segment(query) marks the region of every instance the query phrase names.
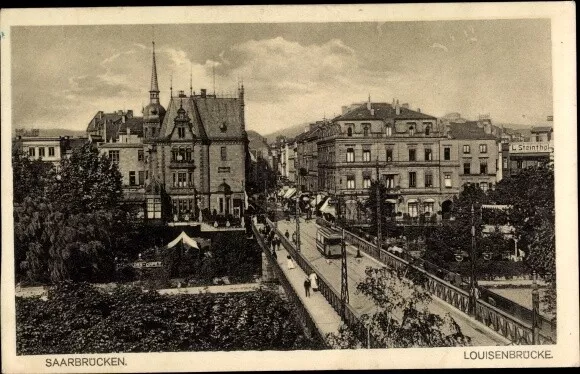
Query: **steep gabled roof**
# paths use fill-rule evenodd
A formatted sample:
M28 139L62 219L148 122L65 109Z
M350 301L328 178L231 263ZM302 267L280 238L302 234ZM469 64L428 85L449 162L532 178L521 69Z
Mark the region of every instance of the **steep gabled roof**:
M496 137L491 134L486 134L483 128L479 127L477 121L468 121L464 123L458 123L450 122L449 125L450 130L449 135L454 139L477 140L496 139Z
M334 118L334 121L357 120L372 120L395 119L433 120L437 118L435 117L402 107L400 107L400 112L397 116L396 110L391 104L385 103L371 103L371 109L374 109L374 114L367 108L367 104L364 104L344 114Z
M192 99L195 104L199 117L207 135L210 138L242 138L241 112L240 101L238 98L222 98L210 96L202 97L195 96Z
M183 107L187 115L191 120L193 133L196 137L204 139L207 137L206 133L197 113L192 97L172 97L168 106L161 128L159 137L168 137L170 136L174 126L174 121L177 116L179 108Z
M119 133L121 134L125 134L127 133L127 129L130 129L130 133L133 135L137 135L141 137L143 136L143 122L144 122L142 117L134 117L132 118L128 118L125 123L121 123L119 127Z

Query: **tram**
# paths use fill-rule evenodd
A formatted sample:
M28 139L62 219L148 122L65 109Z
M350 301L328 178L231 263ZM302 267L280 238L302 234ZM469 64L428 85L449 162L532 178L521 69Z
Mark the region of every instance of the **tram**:
M316 238L316 246L319 252L320 252L326 257L341 257L341 244L342 238L340 234L338 234L327 228L319 227L317 231Z

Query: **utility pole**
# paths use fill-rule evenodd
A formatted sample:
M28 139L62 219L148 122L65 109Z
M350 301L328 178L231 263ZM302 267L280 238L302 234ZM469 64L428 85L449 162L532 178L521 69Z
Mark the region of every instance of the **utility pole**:
M477 283L476 278L476 248L475 225L475 220L474 207L472 203L471 210L471 252L470 256L471 260L471 266L470 289L470 302L469 304L470 314L475 315L476 309L476 287Z
M297 194L296 199L296 247L297 251L301 251L300 246L301 246L300 241L300 224L299 220L300 216L299 211L299 197Z
M380 256L380 252L382 248L382 212L381 205L382 205L380 189L379 161L377 156L376 163L376 169L377 181L376 188L377 208L376 206L377 212L377 246Z
M535 270L533 272L533 279L532 302L532 344L535 345L539 344L539 327L538 329L539 321L539 293L537 281L537 274Z
M349 302L348 280L347 267L347 256L345 242L345 230L343 226L341 229L342 236L341 245L341 308L341 316L345 321L346 317L346 307ZM342 210L340 210L341 214L338 216L341 217L342 215ZM339 205L340 207L340 200Z

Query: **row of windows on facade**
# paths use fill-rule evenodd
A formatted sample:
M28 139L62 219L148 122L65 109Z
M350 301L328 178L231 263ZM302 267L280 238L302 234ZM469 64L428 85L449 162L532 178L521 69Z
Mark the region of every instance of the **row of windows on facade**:
M387 188L395 188L395 174L382 175L382 183ZM408 188L417 188L417 172L408 172ZM356 179L354 175L346 175L346 189L356 189ZM426 172L424 175L424 187L429 188L434 186L433 181L433 174ZM453 188L451 173L444 173L444 186L447 188ZM372 178L369 174L363 177L362 188L367 189L371 187L371 182ZM480 182L480 186L483 191L487 191L489 187L489 182ZM327 183L329 186L332 182L331 178Z
M371 128L371 124L362 124L362 130L363 137L369 137ZM354 132L354 124L346 124L347 128L346 136L352 137ZM408 125L408 132L410 136L415 135L416 128L416 124L413 123ZM385 131L384 130L385 136L392 136L392 126L389 125L384 127ZM430 135L430 123L425 127L424 132L426 136Z
M28 154L31 158L36 156L36 149L38 148L38 156L41 157L46 157L46 148L48 148L48 156L51 157L55 156L55 147L30 147L28 149Z
M346 157L346 162L355 162L355 153L354 148L347 148ZM408 161L417 161L417 150L414 148L408 148ZM424 148L424 161L433 161L433 154L432 149L428 148ZM363 162L370 162L372 158L371 157L371 149L363 149ZM393 155L395 151L391 148L386 148L386 161L393 161L394 159ZM444 147L444 160L451 160L451 147ZM487 153L487 144L480 144L480 153ZM470 153L470 145L464 145L463 148L464 153Z
M193 161L193 152L192 148L173 148L171 152L171 162L189 162ZM116 150L109 150L109 157L113 162L118 163L120 160L120 151ZM227 161L227 147L221 147L220 151L221 161ZM144 150L138 150L138 161L143 163L144 159ZM54 154L54 148L53 150L53 156ZM50 155L50 148L49 153Z

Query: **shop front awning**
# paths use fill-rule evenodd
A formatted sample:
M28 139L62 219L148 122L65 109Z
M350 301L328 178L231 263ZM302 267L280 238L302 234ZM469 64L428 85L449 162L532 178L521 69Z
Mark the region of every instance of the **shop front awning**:
M407 203L416 203L418 202L417 199L409 199L408 198Z
M425 203L434 203L435 201L435 200L431 198L427 198L422 201Z
M336 208L334 205L330 205L329 203L330 199L327 199L324 203L320 209L321 212L327 214L329 214L336 217Z
M396 204L397 202L397 200L395 199L386 199L385 202L387 203Z
M286 199L293 197L296 192L296 188L291 188L284 194L283 198L287 198Z

